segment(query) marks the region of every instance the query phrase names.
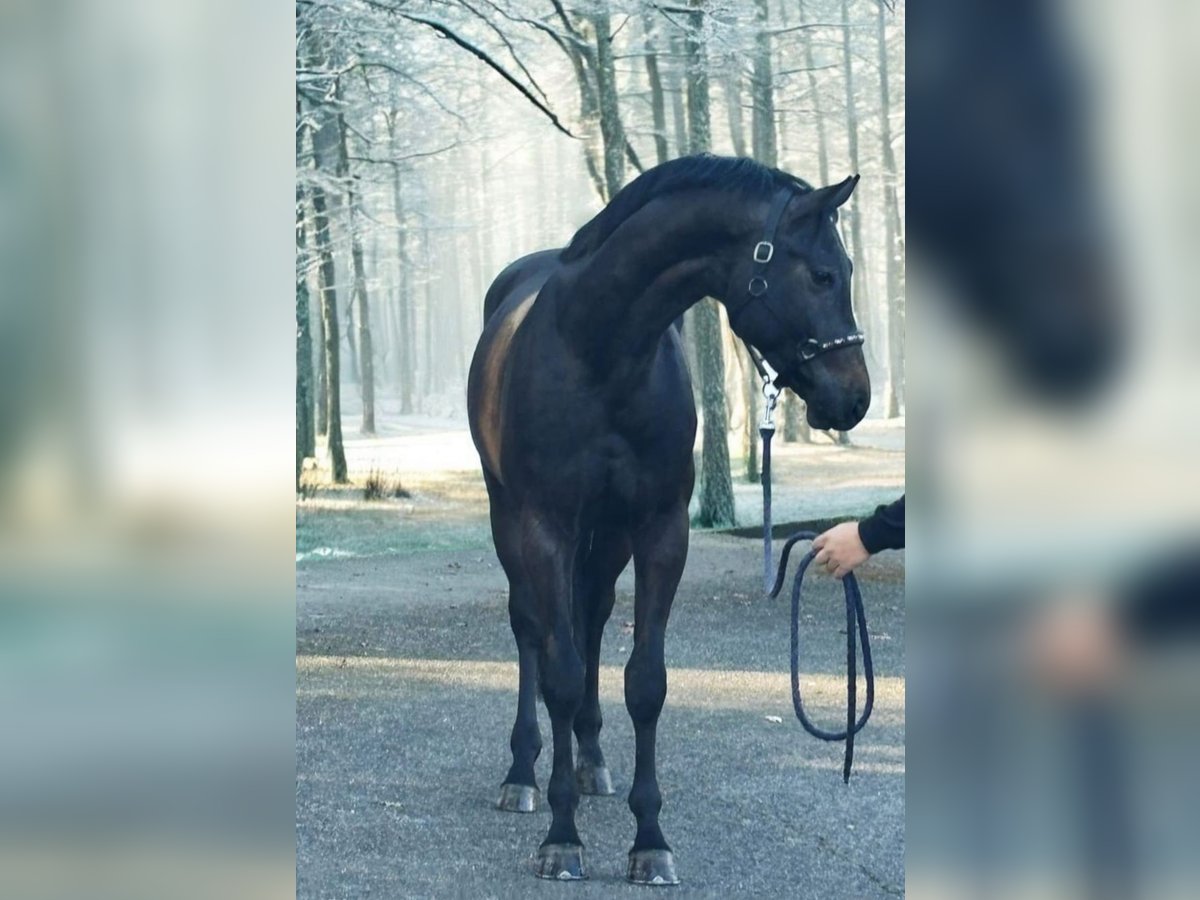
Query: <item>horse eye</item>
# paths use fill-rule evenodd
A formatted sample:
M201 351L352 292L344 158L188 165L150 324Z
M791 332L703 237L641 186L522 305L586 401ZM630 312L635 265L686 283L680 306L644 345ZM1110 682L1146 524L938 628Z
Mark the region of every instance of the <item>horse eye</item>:
M833 284L834 280L834 273L824 270L816 270L812 272L812 281L818 286L825 287Z

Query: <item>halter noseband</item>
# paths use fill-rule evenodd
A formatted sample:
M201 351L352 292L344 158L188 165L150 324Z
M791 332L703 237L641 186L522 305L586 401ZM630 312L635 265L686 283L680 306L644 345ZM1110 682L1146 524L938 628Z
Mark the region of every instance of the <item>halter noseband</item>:
M731 329L748 306L758 299L778 322L778 317L773 313L766 295L769 288L768 275L775 251L774 240L783 214L797 192L793 188L783 187L774 197L766 219L763 239L756 244L752 252L753 266L747 287L748 297L740 306L730 312L729 319ZM802 364L807 362L824 353L844 347L864 344L864 334L857 330L843 336L823 341L811 337L798 343L797 352ZM766 378L766 372L759 355L747 342L753 362L761 375Z

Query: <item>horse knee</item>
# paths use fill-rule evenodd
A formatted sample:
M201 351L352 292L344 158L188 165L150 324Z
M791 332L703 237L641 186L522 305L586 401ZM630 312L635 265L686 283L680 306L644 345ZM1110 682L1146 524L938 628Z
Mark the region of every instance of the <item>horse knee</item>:
M582 703L585 685L585 671L583 662L572 642L562 643L551 641L546 648L541 669L541 683L543 698L551 715L562 714L574 715Z
M625 670L625 695L626 705L632 720L636 723L650 722L658 718L665 701L667 685L665 666L661 658L653 658L648 651L636 647Z
M539 636L540 627L536 615L523 603L510 598L509 613L511 630L519 642L536 643Z

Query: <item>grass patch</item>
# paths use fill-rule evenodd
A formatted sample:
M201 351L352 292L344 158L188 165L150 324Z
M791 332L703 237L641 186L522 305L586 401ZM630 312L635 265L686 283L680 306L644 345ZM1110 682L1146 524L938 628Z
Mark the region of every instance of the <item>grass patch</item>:
M319 563L322 558L341 556L369 557L385 555L400 555L436 550L488 550L492 545L487 519L480 517L447 517L407 513L396 506L382 504L377 506L339 509L296 507L296 551L306 563Z
M368 502L389 499L407 499L411 497L411 493L404 488L399 478L390 478L378 470L372 469L365 480L363 488L363 499Z

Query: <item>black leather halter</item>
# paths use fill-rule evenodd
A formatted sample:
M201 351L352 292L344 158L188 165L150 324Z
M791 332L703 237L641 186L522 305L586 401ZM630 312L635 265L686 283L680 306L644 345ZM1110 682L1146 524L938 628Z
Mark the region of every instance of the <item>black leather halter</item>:
M749 306L758 301L778 322L780 318L772 309L768 296L769 284L768 276L775 253L774 241L779 224L787 207L798 192L792 187L783 187L774 197L765 222L764 236L755 246L752 252L753 266L747 288L747 298L737 307L729 310L729 326L736 329L735 323ZM824 353L844 347L864 344L865 337L861 331L857 330L846 335L826 340L811 338L798 342L796 350L802 365ZM751 357L760 375L766 380L768 376L760 354L747 342Z

